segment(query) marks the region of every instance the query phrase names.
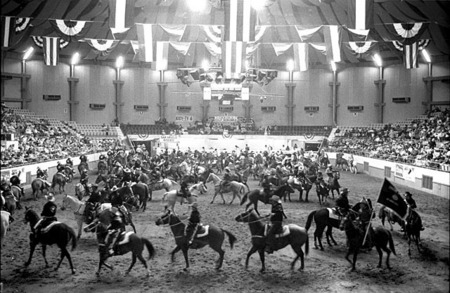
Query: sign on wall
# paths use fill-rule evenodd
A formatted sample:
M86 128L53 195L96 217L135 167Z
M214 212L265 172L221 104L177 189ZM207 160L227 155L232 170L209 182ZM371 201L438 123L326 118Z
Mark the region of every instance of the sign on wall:
M175 116L175 120L176 124L178 121L178 123L187 122L194 122L194 117L191 115L177 115Z

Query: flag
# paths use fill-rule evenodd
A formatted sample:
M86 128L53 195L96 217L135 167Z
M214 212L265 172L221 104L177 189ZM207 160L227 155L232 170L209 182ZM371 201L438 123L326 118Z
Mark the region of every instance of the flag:
M153 62L156 60L155 55L155 51L153 47L154 44L153 39L153 25L151 24L136 24L137 33L139 44L139 48L140 60L144 62Z
M225 18L225 22L223 38L224 41L233 41L250 42L255 41L256 16L256 11L252 8L251 4L251 0L228 0L224 2Z
M394 211L399 217L403 219L406 217L408 208L407 204L400 194L392 184L392 183L385 178L377 200L377 202L388 207Z
M94 50L95 54L102 56L108 56L114 49L119 43L119 41L117 40L113 40L93 39L86 39L86 43L88 43Z
M60 39L59 37L43 37L43 38L44 60L46 65L49 66L55 66L58 64L59 60Z
M324 27L324 36L326 48L327 61L329 62L333 61L336 62L340 62L341 60L340 38L340 34L339 27L336 25L330 25Z
M374 9L374 0L348 0L348 28L352 28L358 30L365 30L373 27L374 19L373 21Z
M294 70L303 71L307 71L309 62L308 45L307 43L294 43L293 50L294 48L294 57L295 61Z
M126 32L128 29L134 25L134 16L135 0L109 0L109 25L113 34L122 33Z
M168 68L168 60L169 42L156 42L156 57L155 59L156 61L153 67L154 69L159 71L162 70L167 70Z
M226 79L238 79L241 77L241 73L245 71L246 46L246 42L236 42L226 41L222 43L222 67L225 80Z
M403 49L403 59L406 69L418 68L418 44L419 43L415 42L409 45L404 44Z

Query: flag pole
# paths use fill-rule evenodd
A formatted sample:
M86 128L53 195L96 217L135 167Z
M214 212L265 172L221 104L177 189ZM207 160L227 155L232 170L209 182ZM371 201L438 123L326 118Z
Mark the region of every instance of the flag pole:
M374 216L375 211L374 209L371 213L370 219L369 221L369 225L368 223L367 228L365 232L365 236L364 236L362 244L364 245L365 242L369 232L370 226L371 228L371 223L372 219Z

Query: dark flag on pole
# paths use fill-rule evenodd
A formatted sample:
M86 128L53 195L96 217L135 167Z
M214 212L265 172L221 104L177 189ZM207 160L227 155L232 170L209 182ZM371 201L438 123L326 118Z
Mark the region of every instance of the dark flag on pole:
M385 178L377 200L377 202L381 204L386 206L394 211L399 217L403 219L406 217L408 208L407 204L403 198L392 184L392 183Z

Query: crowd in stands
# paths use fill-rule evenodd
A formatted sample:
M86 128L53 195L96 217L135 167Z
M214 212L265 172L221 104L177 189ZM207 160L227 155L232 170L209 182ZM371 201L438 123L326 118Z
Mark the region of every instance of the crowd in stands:
M343 133L336 132L336 137L330 144L330 150L334 151L347 153L360 154L368 157L411 164L413 165L444 170L450 165L450 113L449 109L441 110L436 109L428 115L428 119L417 119L408 124L400 125L385 124L383 128L379 129L367 127L357 127L347 130Z
M64 159L71 156L76 157L85 154L93 153L108 150L116 139L108 139L92 141L80 133L75 132L71 132L68 128L52 126L47 119L31 119L26 116L15 114L12 109L2 104L1 111L1 130L2 134L14 134L14 139L18 144L10 144L7 148L5 143L2 142L0 158L0 166L4 168L19 166L53 160Z

